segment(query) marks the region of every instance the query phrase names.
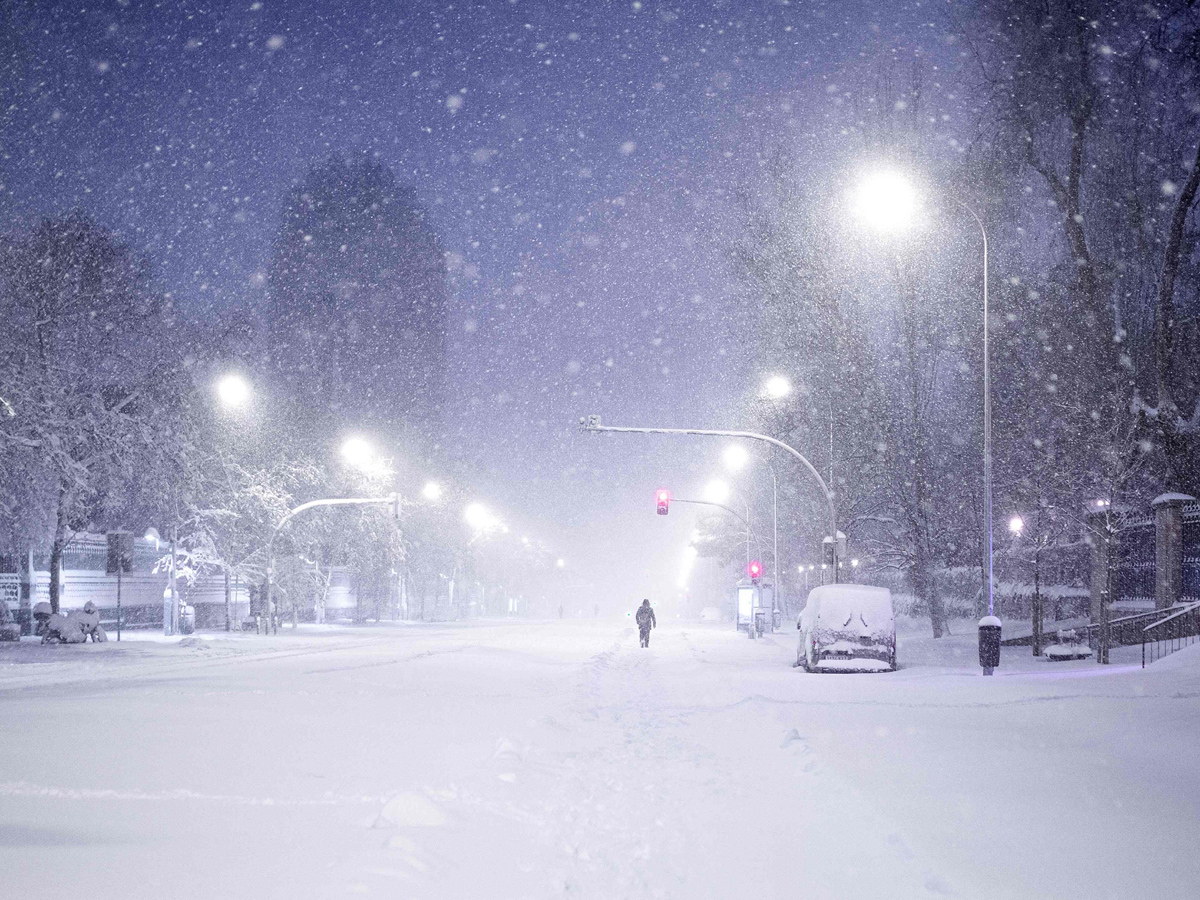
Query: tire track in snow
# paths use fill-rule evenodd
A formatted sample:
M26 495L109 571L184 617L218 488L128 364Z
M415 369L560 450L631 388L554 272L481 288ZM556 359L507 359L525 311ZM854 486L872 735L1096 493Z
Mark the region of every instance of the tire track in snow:
M124 790L100 788L79 789L37 785L22 781L0 783L0 796L74 800L159 801L195 801L227 805L296 807L303 806L332 806L352 804L366 804L377 805L389 801L389 796L327 794L317 798L278 798L204 793L181 788L155 791Z

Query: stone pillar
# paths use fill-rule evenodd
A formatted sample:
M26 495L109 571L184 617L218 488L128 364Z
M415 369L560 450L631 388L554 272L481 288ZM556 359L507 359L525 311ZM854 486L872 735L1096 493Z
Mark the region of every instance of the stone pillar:
M1185 503L1194 502L1195 498L1185 494L1169 493L1157 497L1152 503L1155 513L1155 604L1157 609L1166 609L1181 601L1182 594L1183 555L1182 536L1182 508Z

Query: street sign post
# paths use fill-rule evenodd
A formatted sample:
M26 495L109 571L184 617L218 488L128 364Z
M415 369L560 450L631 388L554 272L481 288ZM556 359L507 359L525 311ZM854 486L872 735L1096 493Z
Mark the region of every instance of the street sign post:
M119 531L109 531L106 535L107 546L106 563L106 575L117 574L117 600L116 607L117 641L121 641L121 622L122 574L132 572L133 554L133 536L131 532Z

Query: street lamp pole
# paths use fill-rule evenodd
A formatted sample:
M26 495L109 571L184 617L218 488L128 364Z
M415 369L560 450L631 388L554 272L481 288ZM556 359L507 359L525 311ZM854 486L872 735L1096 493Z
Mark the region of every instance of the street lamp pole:
M393 494L380 498L335 498L310 501L296 507L283 516L274 529L268 543L267 551L266 592L264 612L268 629L273 626L274 620L271 610L273 599L274 567L274 543L281 530L297 515L311 508L333 506L393 504L398 518L399 514L399 494Z
M778 529L777 502L778 496L776 475L772 466L768 463L768 468L771 473L773 488L773 550L772 563L773 593L773 604L779 608L779 597L783 581L778 568Z
M977 224L983 243L983 382L984 404L984 502L983 577L989 617L994 615L991 407L990 382L990 339L988 280L989 243L985 226L981 217L971 206L956 196L944 194L945 199L965 210ZM879 230L891 231L904 227L912 217L917 207L916 193L903 176L896 173L881 172L866 181L860 189L858 201L859 213Z
M690 435L744 438L764 442L784 450L798 460L819 484L826 503L829 520L830 533L834 544L834 580L837 581L838 532L837 525L837 516L833 493L820 474L807 458L798 451L785 443L767 435L746 431L702 429L654 428L603 426L599 415L590 415L579 420L584 431L593 432Z
M988 268L989 247L987 233L981 217L968 204L957 198L952 198L954 202L967 212L974 219L981 235L983 247L983 276L982 280L983 302L983 382L984 404L984 517L985 531L984 544L986 583L984 587L987 599L989 616L994 615L993 542L993 509L991 411L990 378Z

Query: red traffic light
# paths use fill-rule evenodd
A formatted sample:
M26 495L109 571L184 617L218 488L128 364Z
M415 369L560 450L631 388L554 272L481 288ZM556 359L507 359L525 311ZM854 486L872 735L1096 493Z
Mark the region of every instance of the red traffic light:
M757 583L762 574L762 567L760 561L752 561L747 568L752 582Z
M669 511L670 492L665 489L660 489L656 492L657 512L658 515L667 515Z

